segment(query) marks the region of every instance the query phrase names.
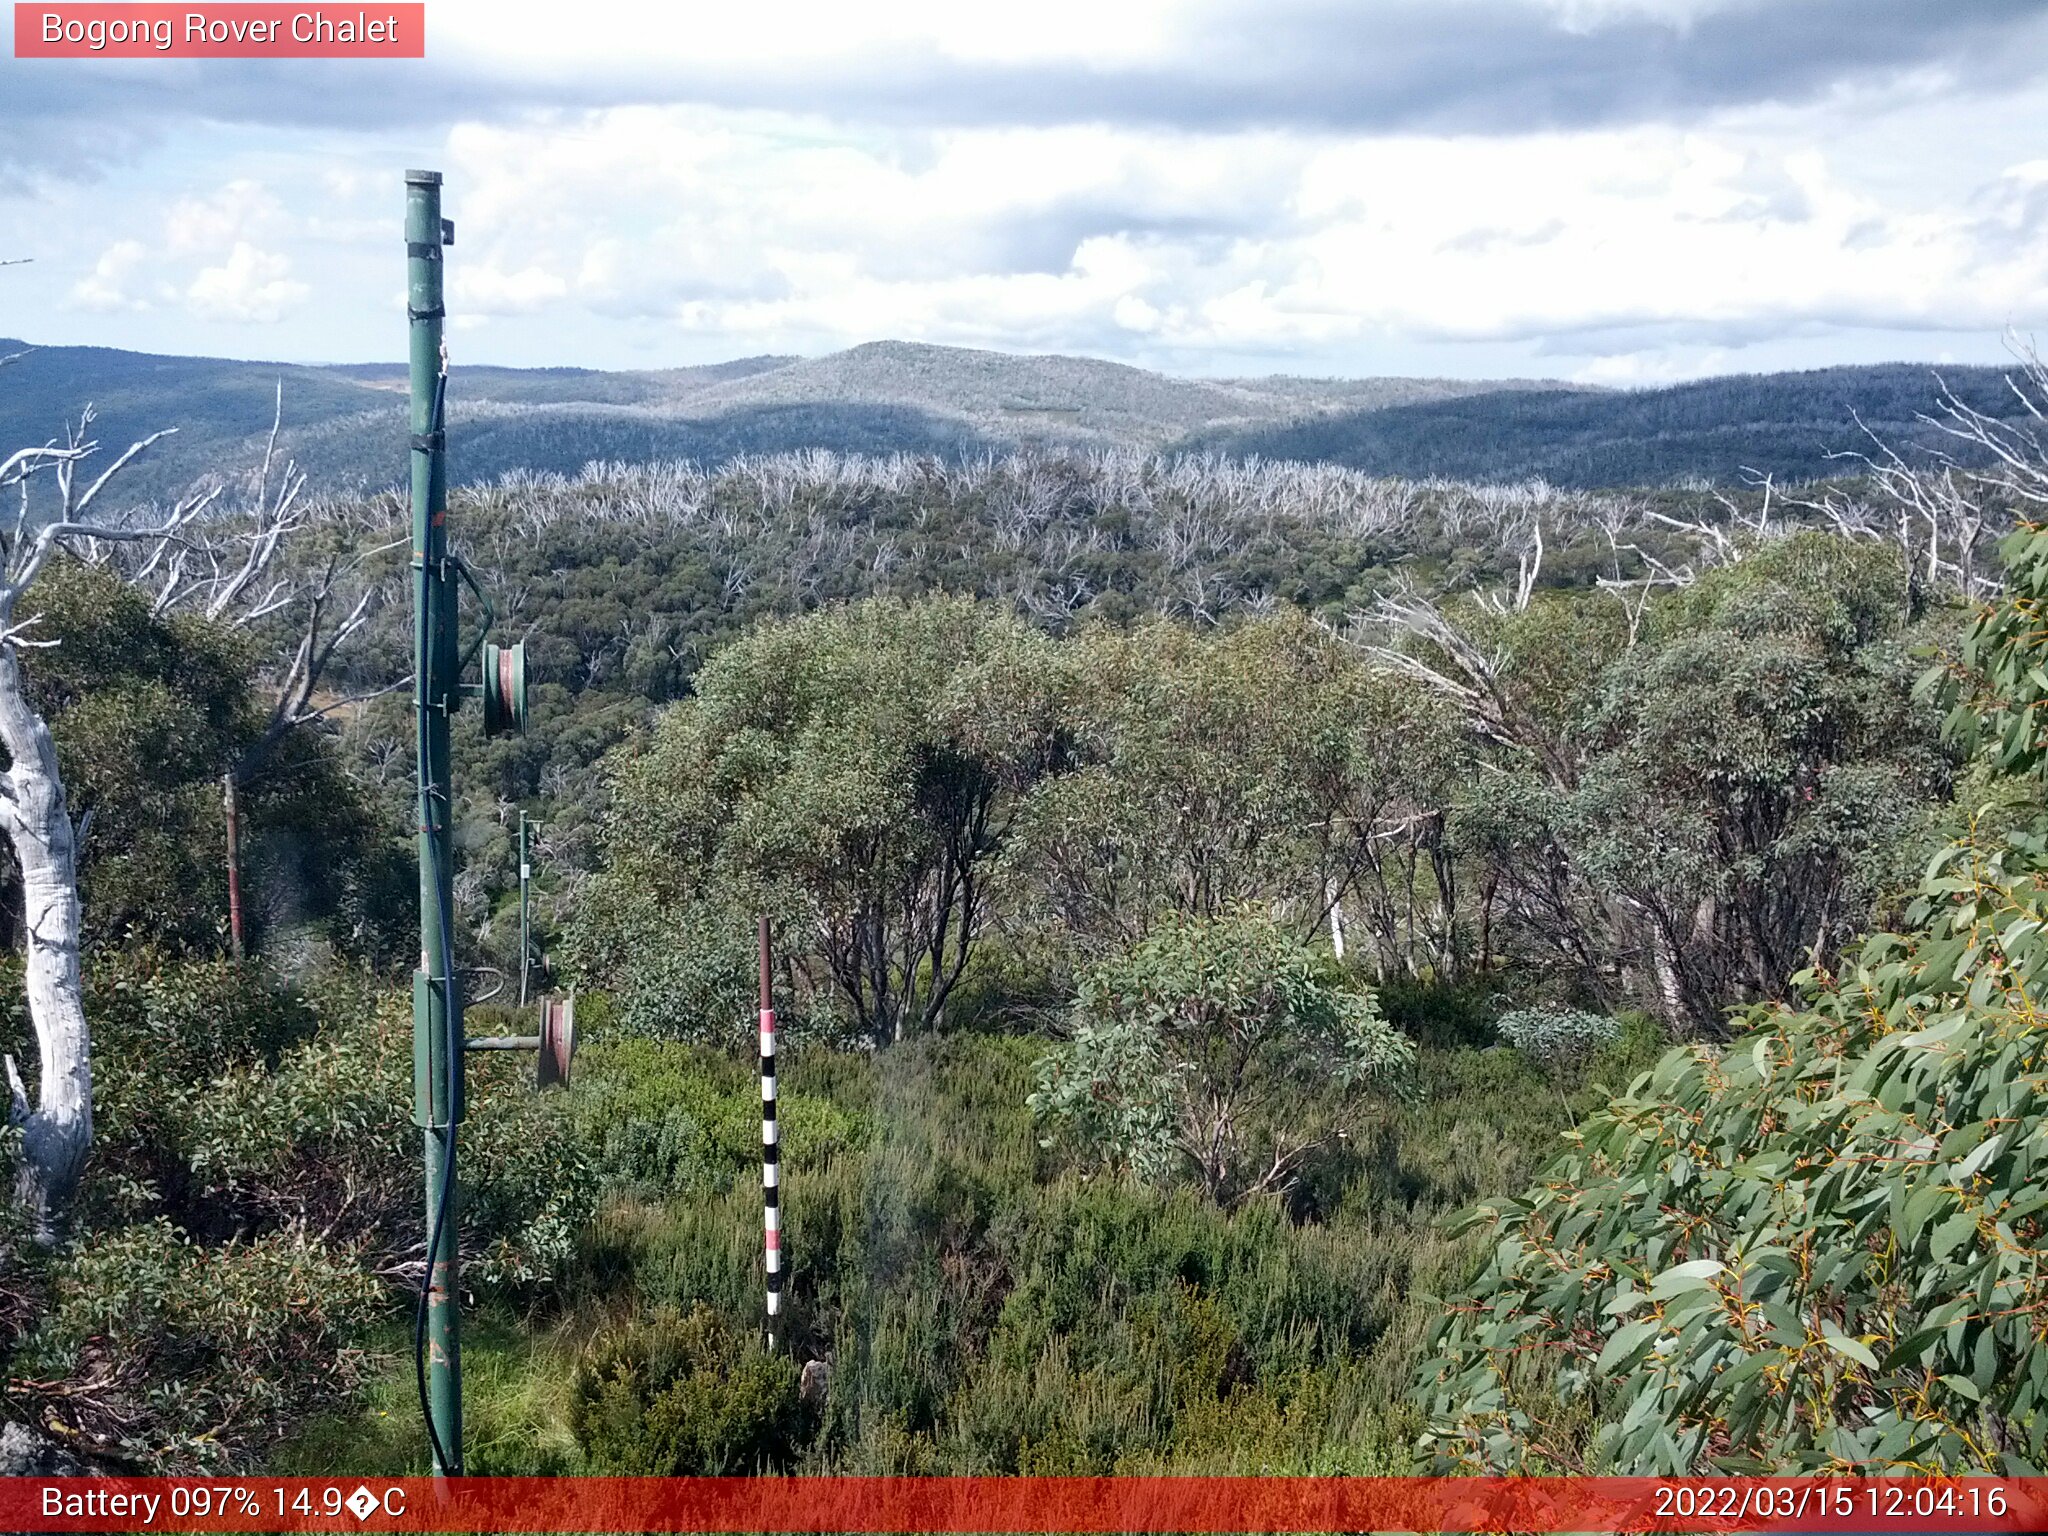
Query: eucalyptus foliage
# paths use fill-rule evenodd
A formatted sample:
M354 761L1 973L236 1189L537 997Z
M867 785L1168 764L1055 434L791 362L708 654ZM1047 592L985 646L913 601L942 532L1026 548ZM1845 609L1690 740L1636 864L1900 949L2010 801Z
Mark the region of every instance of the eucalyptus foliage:
M1510 1010L1497 1020L1495 1027L1500 1040L1548 1066L1580 1061L1621 1037L1621 1025L1613 1018L1586 1010L1558 1007L1535 1007Z
M1731 1046L1679 1048L1568 1137L1568 1147L1533 1189L1471 1210L1462 1223L1491 1244L1484 1271L1438 1327L1418 1387L1429 1417L1424 1442L1443 1465L1645 1472L1980 1469L2035 1476L2048 1459L2048 1352L2039 1347L2048 1305L2048 1047L2037 996L2048 961L2048 816L2043 816L2039 603L2048 593L2048 532L2029 527L2007 542L2010 595L1974 623L1956 674L1932 680L1956 709L1960 735L1985 743L2001 773L2024 776L2034 824L1998 837L1971 828L1930 864L1903 931L1870 937L1840 972L1802 972L1799 1003L1756 1010L1750 1032Z
M960 599L906 605L880 599L760 627L724 650L699 676L697 696L670 710L642 751L622 764L605 836L611 864L593 885L576 940L586 966L622 981L629 1023L657 1035L731 1036L747 1013L755 915L775 916L801 1017L848 1014L865 1040L883 1044L937 1022L985 923L991 877L1020 793L1057 765L1064 751L1051 642L1017 621Z
M315 973L295 990L251 963L177 961L139 950L107 958L88 975L87 1003L94 1021L98 1132L76 1209L77 1238L65 1251L16 1265L0 1288L0 1363L7 1368L11 1411L154 1470L247 1466L254 1450L304 1413L344 1397L364 1374L363 1330L392 1307L406 1308L418 1271L420 1169L411 1106L408 999L348 973ZM461 1216L465 1284L486 1295L531 1302L562 1278L597 1200L595 1150L570 1131L564 1097L533 1092L530 1066L501 1055L469 1066ZM18 1001L0 1009L0 1035L11 1048L25 1027Z
M25 687L51 729L72 814L80 821L79 870L87 945L144 944L204 955L224 950L227 905L221 775L261 738L265 708L251 682L261 652L243 632L193 614L154 614L149 595L103 570L65 561L51 567L36 587L37 635L55 643L38 651ZM370 802L324 736L310 731L287 736L241 790L241 855L246 919L256 944L298 923L322 924L334 939L367 956L386 948L394 922L388 876L393 854ZM21 949L22 890L16 861L0 861L0 933Z
M1043 1118L1060 1123L1096 1155L1154 1181L1189 1173L1217 1199L1291 1187L1309 1153L1340 1134L1352 1091L1412 1066L1414 1047L1382 1018L1370 995L1336 985L1319 959L1267 918L1245 911L1220 917L1171 919L1129 950L1095 967L1083 977L1069 1038L1040 1061L1031 1107ZM1336 1104L1317 1104L1314 1085L1336 1090Z
M1283 915L1296 938L1312 935L1348 900L1360 944L1373 946L1384 971L1413 964L1416 944L1404 926L1445 928L1440 892L1453 888L1437 811L1462 754L1452 718L1435 701L1404 682L1376 672L1331 634L1296 613L1286 612L1205 632L1161 619L1126 631L1094 627L1058 647L1071 671L1071 770L1043 782L1020 810L1011 867L1020 911L1080 953L1097 955L1139 939L1165 913L1210 918L1250 903Z
M1679 1028L1716 1035L1729 1005L1786 998L1791 974L1831 959L1871 924L1876 903L1914 878L1899 856L1950 789L1954 763L1938 737L1938 712L1912 700L1913 648L1952 638L1948 614L1908 623L1906 574L1893 549L1806 532L1760 546L1627 620L1621 607L1544 596L1519 612L1461 611L1456 629L1495 663L1479 724L1499 745L1499 772L1471 775L1452 810L1452 840L1478 856L1498 901L1501 948L1524 959L1548 954L1583 989L1612 1006L1649 1006Z

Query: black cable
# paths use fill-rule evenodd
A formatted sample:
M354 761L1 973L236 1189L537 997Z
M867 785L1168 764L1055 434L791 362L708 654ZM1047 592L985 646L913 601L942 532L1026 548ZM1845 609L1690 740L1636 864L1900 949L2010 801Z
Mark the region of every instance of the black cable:
M429 786L431 773L428 744L426 683L435 633L422 621L416 667L419 702L416 712L416 747L418 760L419 812L429 855L443 966L444 1033L449 1045L443 1065L443 1099L449 1119L443 1131L443 1155L436 1193L436 1215L429 1234L415 1317L415 1362L418 1396L436 1468L450 1473L455 1469L435 1425L428 1383L426 1332L436 1257L447 1221L454 1178L456 1051L462 1048L455 1032L458 1018L453 963L452 924L430 804ZM432 421L436 432L444 428L446 368L437 379ZM422 555L420 605L423 613L429 574ZM430 1087L427 1106L431 1122L434 1098Z
M426 1332L435 1261L449 1215L454 1176L455 1132L453 1118L455 1103L454 1051L460 1048L453 1029L456 1016L450 919L442 889L438 850L435 850L433 871L444 967L444 1016L449 1047L444 1065L443 1092L449 1120L443 1131L443 1155L437 1183L435 1219L428 1238L426 1264L416 1305L415 1334L416 1385L436 1467L452 1473L453 1463L437 1432L428 1387Z

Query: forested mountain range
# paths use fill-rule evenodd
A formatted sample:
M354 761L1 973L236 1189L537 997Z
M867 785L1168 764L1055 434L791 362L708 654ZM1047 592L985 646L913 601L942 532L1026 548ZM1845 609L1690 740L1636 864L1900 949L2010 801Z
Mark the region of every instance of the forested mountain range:
M733 456L821 448L843 453L926 453L952 459L1031 446L1159 449L1211 428L1280 424L1320 413L1453 398L1505 387L1497 382L1400 379L1195 381L1088 358L1019 355L880 341L821 358L759 357L700 367L641 371L454 367L449 410L462 447L450 464L457 482L487 481L512 468L573 474L588 462L723 461ZM313 366L163 356L0 340L0 355L27 350L0 390L0 429L10 441L43 442L89 401L98 408L97 432L109 444L175 425L143 474L158 488L181 486L199 473L247 458L270 425L281 385L286 447L325 489L379 488L395 481L402 465L404 365ZM1542 391L1541 382L1510 381L1523 390Z
M1575 488L1658 485L1695 477L1726 480L1750 469L1788 479L1834 476L1860 468L1839 455L1875 451L1872 436L1894 447L1957 446L1921 418L1943 384L1964 404L2007 421L2025 415L1999 368L1944 368L1902 363L1771 374L1730 375L1652 390L1503 389L1480 396L1323 413L1274 426L1218 426L1193 435L1179 446L1247 456L1327 462L1378 474L1482 480L1535 476Z
M1333 462L1379 475L1494 479L1536 476L1573 488L1737 480L1746 468L1802 479L1841 471L1832 454L1867 445L1858 422L1892 442L1928 442L1933 434L1916 420L1934 389L1926 365L1905 364L1719 378L1657 390L1614 391L1527 380L1180 378L1101 360L878 342L819 358L765 356L700 367L639 371L462 367L451 375L452 477L479 484L512 470L574 474L586 464L690 460L713 466L738 455L824 449L839 453L921 453L956 460L1032 447L1192 452ZM283 444L324 492L391 485L402 467L404 369L398 364L317 366L158 356L100 348L39 347L0 338L0 354L27 351L0 385L0 430L10 442L46 442L90 402L101 442L118 447L165 426L178 429L137 466L135 484L160 494L253 460L283 389ZM2016 408L1996 368L1951 369L1945 381L1970 403L2003 416Z

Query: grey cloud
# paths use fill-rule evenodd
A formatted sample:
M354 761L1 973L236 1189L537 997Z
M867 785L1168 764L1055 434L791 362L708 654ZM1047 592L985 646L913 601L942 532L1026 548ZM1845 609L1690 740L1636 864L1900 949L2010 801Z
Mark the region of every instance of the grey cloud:
M1519 0L1215 0L1168 63L1141 67L959 65L932 52L910 52L766 74L640 66L627 54L602 74L560 79L485 75L460 63L153 61L142 64L0 60L0 181L37 172L71 177L130 155L146 137L182 120L404 133L532 109L685 102L818 113L850 121L903 127L1104 122L1204 131L1268 127L1309 131L1506 133L1689 118L1721 107L1813 100L1840 86L1940 66L1981 87L2012 87L2048 69L2048 8L2029 0L1734 0L1682 27L1639 16L1576 32Z
M1978 249L1989 259L2016 259L2038 250L2048 234L2048 181L2021 182L2007 176L1977 189L1970 202L1977 216L1970 227Z
M1107 199L1069 199L1048 208L1003 213L988 221L965 242L933 253L935 273L969 271L1005 275L1028 273L1067 273L1081 244L1090 238L1122 235L1142 243L1169 242L1194 264L1222 260L1233 240L1252 235L1284 235L1293 225L1281 198L1259 198L1227 215L1152 215ZM878 262L873 270L888 275L887 262Z
M1562 219L1552 219L1532 229L1521 230L1497 226L1477 227L1440 243L1438 249L1447 253L1486 254L1504 250L1527 248L1547 244L1566 232L1567 226Z
M495 83L395 62L315 61L280 63L219 60L118 61L0 60L0 190L18 191L41 176L80 180L136 158L186 126L200 123L373 132L438 131L451 121L480 114L494 116L521 103Z
M702 81L692 95L729 104L814 109L897 122L1045 123L1094 120L1198 129L1274 127L1317 130L1503 133L1684 117L1725 106L1811 99L1839 85L1929 66L1951 66L1986 84L2015 84L2047 67L2048 11L2028 0L1734 0L1683 28L1642 17L1572 32L1520 0L1355 0L1270 0L1213 7L1180 63L1150 68L961 68L931 57L878 61L857 71Z
M1688 318L1620 323L1602 322L1525 331L1514 338L1531 344L1533 354L1539 357L1577 357L1659 352L1682 347L1710 347L1737 350L1765 342L1825 336L1838 327L1836 321L1811 318L1793 320L1777 316L1768 318L1713 319ZM1851 329L1868 325L1868 317L1849 323Z
M1873 310L1832 304L1794 317L1778 313L1724 318L1693 317L1516 328L1490 338L1528 343L1534 355L1543 358L1663 352L1688 346L1737 350L1769 343L1820 339L1878 331L1902 335L1986 334L1998 328L1998 322L1983 315L1948 310L1921 315L1902 314L1894 309ZM2015 316L2022 329L2031 328L2031 317Z

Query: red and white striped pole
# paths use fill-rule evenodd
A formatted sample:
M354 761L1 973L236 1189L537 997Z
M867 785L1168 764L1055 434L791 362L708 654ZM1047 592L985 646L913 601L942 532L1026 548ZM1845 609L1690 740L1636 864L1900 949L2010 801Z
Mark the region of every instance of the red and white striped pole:
M766 915L759 919L759 1039L762 1106L762 1159L766 1288L767 1342L770 1350L774 1349L783 1278L781 1225L780 1221L779 1136L776 1096L776 1030L772 996L769 924Z

